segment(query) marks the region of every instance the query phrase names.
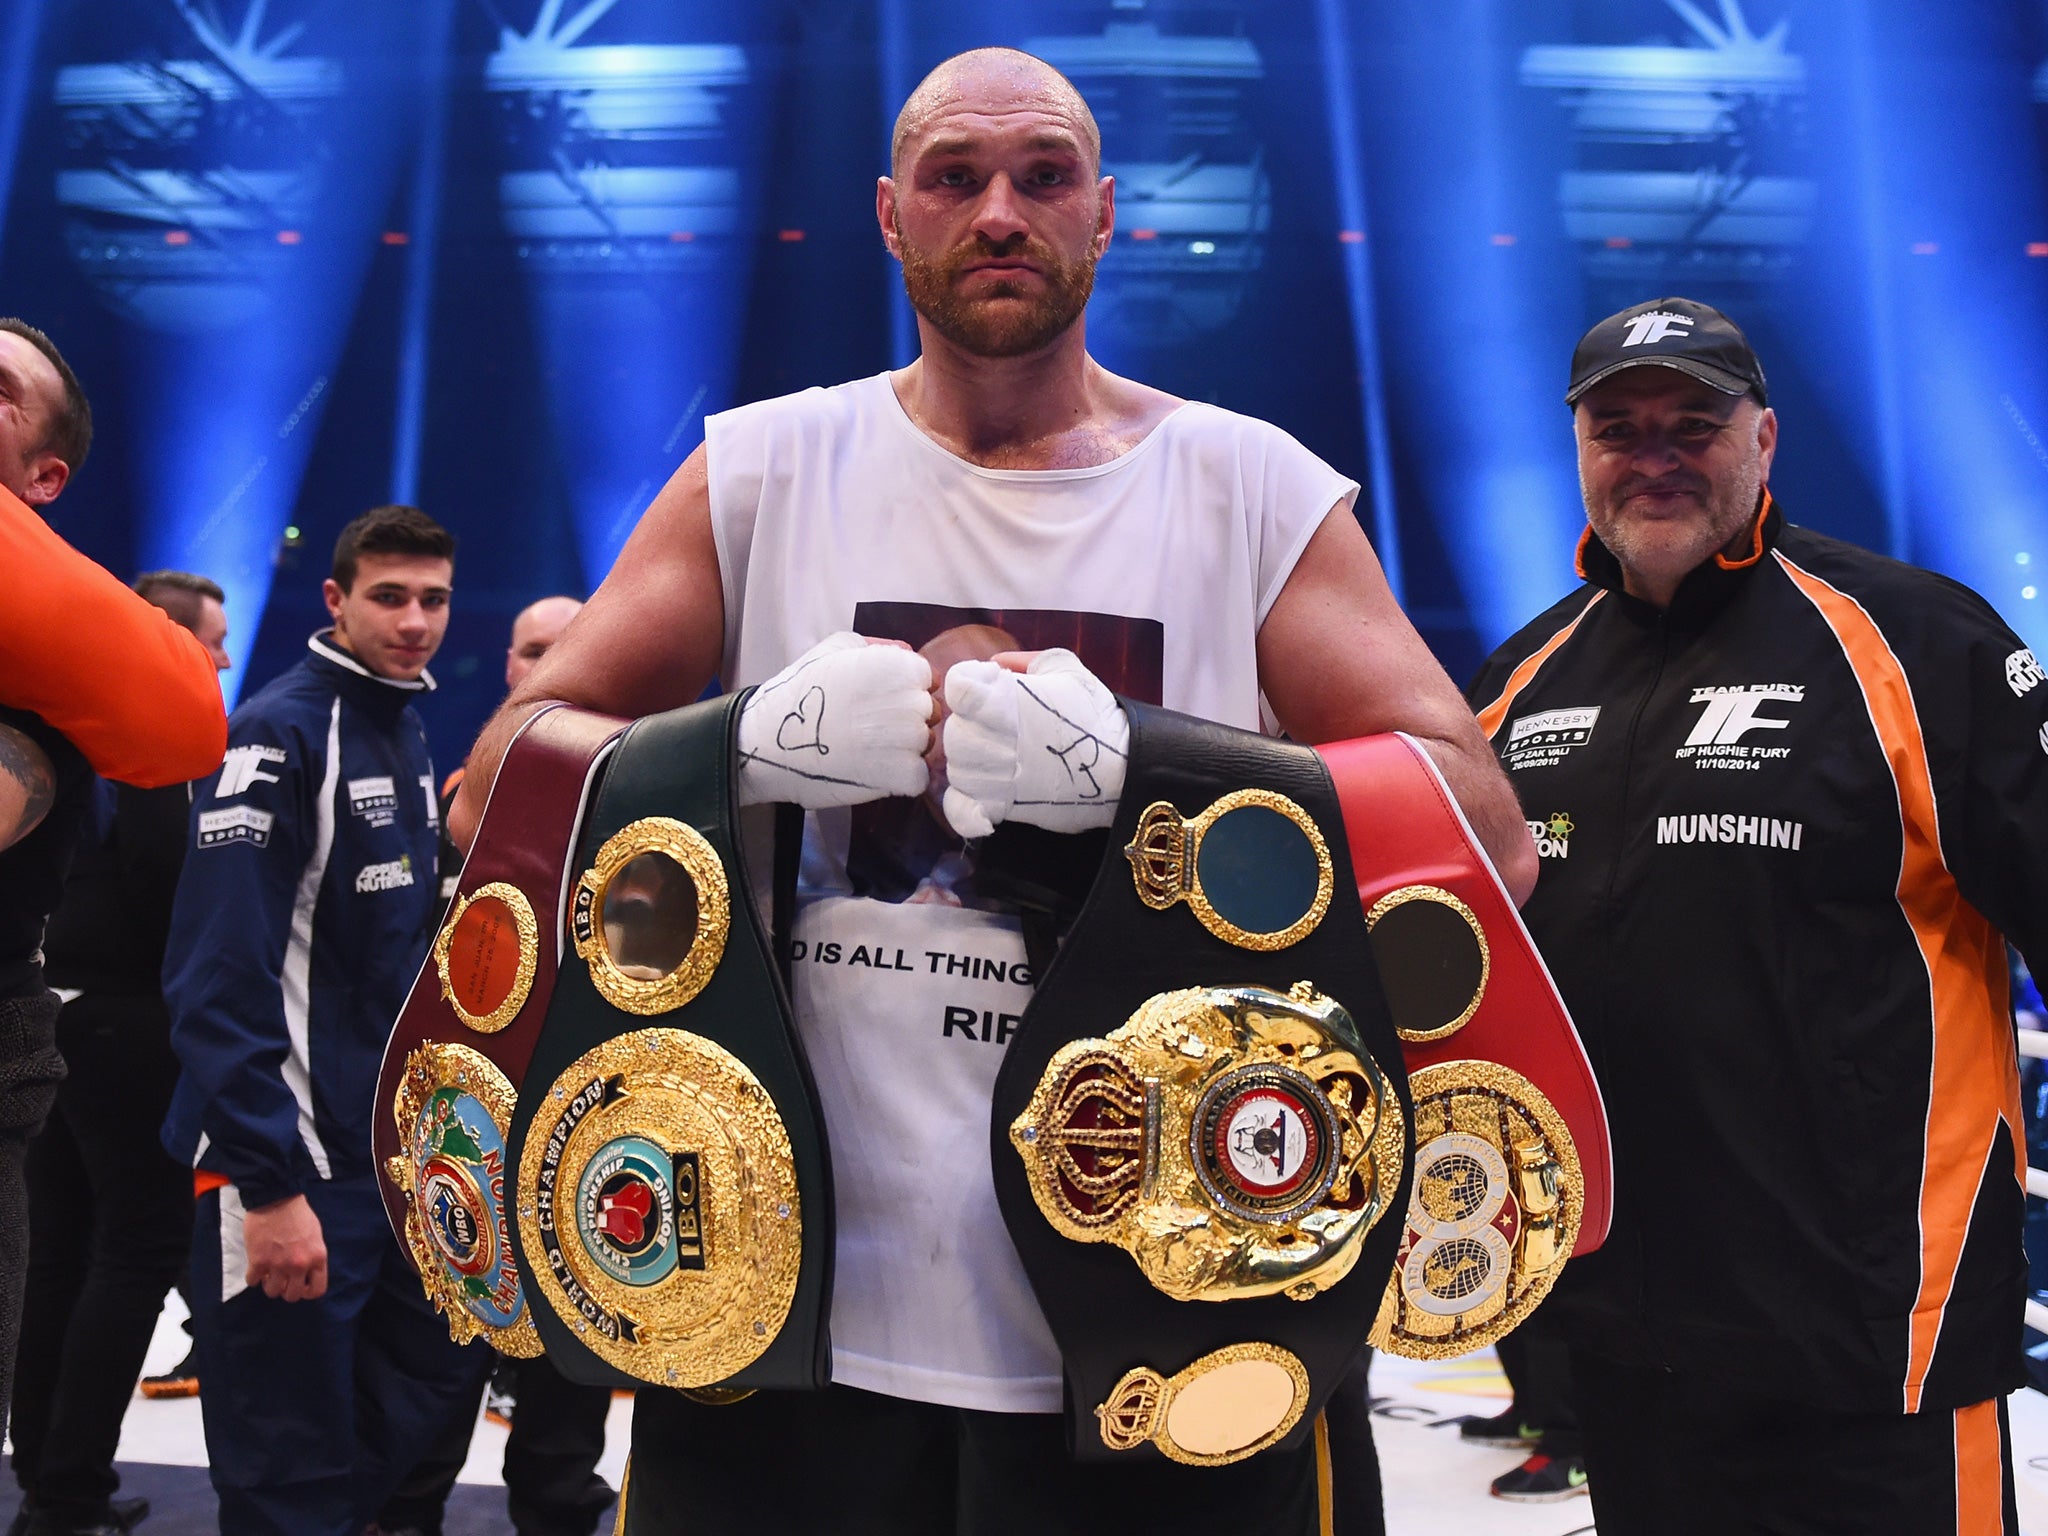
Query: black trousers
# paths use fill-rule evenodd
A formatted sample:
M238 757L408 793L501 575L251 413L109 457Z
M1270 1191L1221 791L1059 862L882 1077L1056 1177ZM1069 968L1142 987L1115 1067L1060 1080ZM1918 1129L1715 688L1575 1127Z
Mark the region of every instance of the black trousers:
M1510 1333L1496 1342L1495 1351L1513 1392L1513 1407L1521 1423L1541 1431L1538 1452L1558 1459L1583 1455L1584 1443L1573 1395L1570 1349L1563 1330L1552 1314L1539 1307Z
M571 1383L544 1358L503 1362L514 1378L515 1409L503 1466L511 1524L519 1536L590 1536L615 1494L594 1469L604 1450L611 1389ZM377 1523L390 1531L412 1526L431 1536L440 1536L446 1503L470 1448L482 1388L463 1401L449 1424L379 1512Z
M1238 1464L1212 1468L1179 1466L1156 1457L1122 1463L1078 1463L1069 1455L1059 1415L977 1412L891 1398L837 1385L820 1392L760 1393L729 1406L705 1406L668 1391L643 1389L636 1398L633 1457L625 1495L625 1536L967 1536L1187 1536L1193 1532L1256 1532L1260 1536L1317 1536L1320 1484L1327 1484L1327 1440L1321 1428L1296 1450L1270 1450Z
M1842 1413L1765 1398L1734 1387L1646 1366L1622 1364L1576 1348L1572 1355L1585 1433L1591 1499L1601 1536L2018 1536L2006 1403L2000 1398L1952 1411L1899 1414Z
M83 1524L103 1513L120 1480L112 1467L120 1431L163 1300L190 1251L193 1207L192 1174L163 1151L157 1137L178 1074L160 998L87 995L63 1007L55 1034L69 1069L45 1129L29 1146L26 1163L31 1235L23 1323L13 1398L13 1467L26 1500Z
M28 1256L29 1224L24 1168L27 1145L43 1125L65 1065L53 1042L59 1000L53 992L41 991L31 995L0 998L0 1432L6 1429Z

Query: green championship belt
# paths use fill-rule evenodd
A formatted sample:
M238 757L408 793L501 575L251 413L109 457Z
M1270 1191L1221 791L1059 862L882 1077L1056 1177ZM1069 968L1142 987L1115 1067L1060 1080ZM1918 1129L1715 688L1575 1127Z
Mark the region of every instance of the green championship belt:
M996 1192L1010 1234L1063 1356L1072 1449L1084 1461L1159 1455L1194 1466L1229 1463L1302 1436L1363 1348L1393 1267L1411 1180L1413 1114L1399 1041L1381 990L1336 791L1315 751L1123 701L1132 730L1122 803L1092 889L1032 1000L995 1083L991 1133Z
M539 1334L550 1357L574 1380L740 1393L760 1387L819 1387L829 1378L828 1318L832 1240L831 1194L822 1115L740 855L733 795L733 738L744 693L639 720L621 738L571 859L568 946L511 1129L509 1157L517 1173L516 1243Z

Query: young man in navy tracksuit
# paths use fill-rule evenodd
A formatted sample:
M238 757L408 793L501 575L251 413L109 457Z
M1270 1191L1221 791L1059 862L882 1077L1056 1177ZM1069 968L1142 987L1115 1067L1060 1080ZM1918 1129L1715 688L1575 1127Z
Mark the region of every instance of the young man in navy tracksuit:
M425 954L437 910L435 778L412 697L433 686L425 668L446 631L454 539L416 508L387 506L362 515L342 532L324 595L334 626L309 640L309 654L234 712L225 764L197 793L165 965L165 994L183 1075L165 1129L165 1146L194 1165L198 1191L191 1298L208 1450L223 1536L356 1536L455 1402L488 1367L487 1352L454 1347L390 1232L374 1180L371 1140L374 1086L386 1037Z

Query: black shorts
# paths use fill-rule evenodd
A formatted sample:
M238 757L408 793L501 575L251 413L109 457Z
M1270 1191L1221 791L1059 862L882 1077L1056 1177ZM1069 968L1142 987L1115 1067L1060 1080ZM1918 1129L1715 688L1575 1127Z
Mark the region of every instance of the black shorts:
M1316 1536L1329 1530L1322 1508L1329 1484L1326 1436L1321 1427L1297 1450L1270 1450L1230 1467L1184 1467L1154 1457L1122 1463L1076 1463L1066 1448L1062 1419L1055 1415L991 1413L906 1401L836 1385L821 1392L760 1393L732 1405L705 1406L670 1392L644 1390L637 1396L623 1529L627 1536L1079 1536L1181 1536L1226 1532L1254 1536Z
M1584 1431L1589 1485L1600 1536L1949 1536L2019 1536L2005 1400L1995 1399L1955 1410L1904 1414L1843 1413L1759 1396L1715 1381L1617 1362L1575 1347L1570 1362Z

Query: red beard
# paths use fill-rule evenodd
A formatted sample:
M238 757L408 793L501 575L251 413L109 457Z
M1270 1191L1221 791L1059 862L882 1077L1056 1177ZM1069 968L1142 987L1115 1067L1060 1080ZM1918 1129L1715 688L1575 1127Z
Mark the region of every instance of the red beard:
M980 236L937 257L926 256L904 240L898 227L906 292L914 309L948 340L973 355L991 358L1014 357L1039 351L1061 336L1081 315L1092 292L1096 261L1092 251L1071 261L1062 260L1048 248L1024 235L998 245ZM1042 273L1043 289L1033 299L1029 278L985 280L975 298L962 297L956 284L967 264L999 256L1029 258Z

